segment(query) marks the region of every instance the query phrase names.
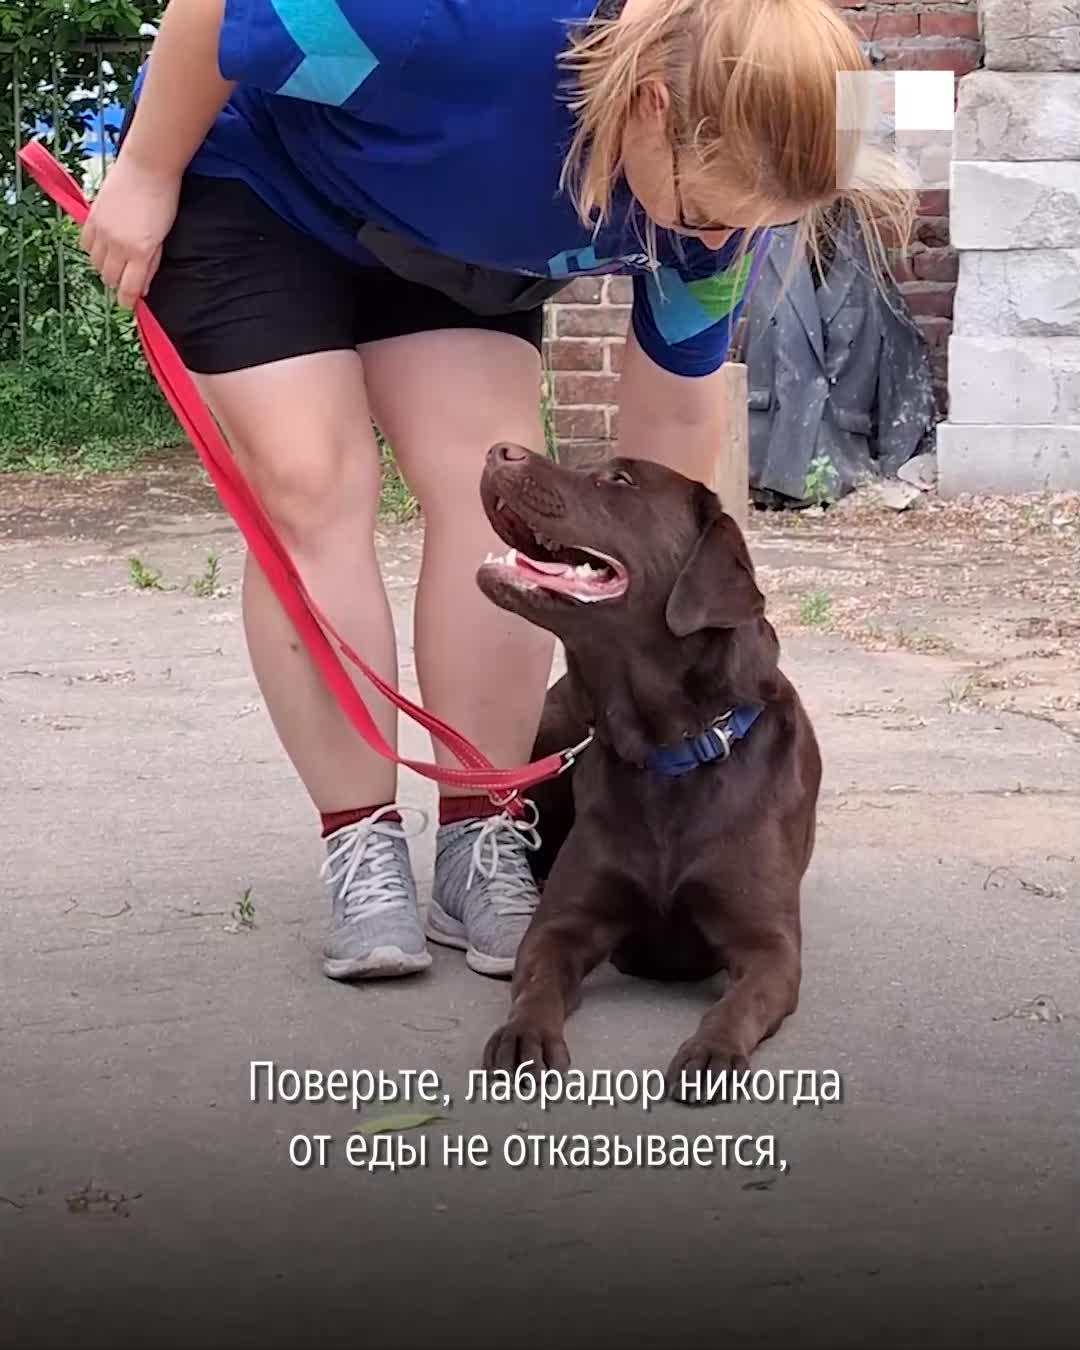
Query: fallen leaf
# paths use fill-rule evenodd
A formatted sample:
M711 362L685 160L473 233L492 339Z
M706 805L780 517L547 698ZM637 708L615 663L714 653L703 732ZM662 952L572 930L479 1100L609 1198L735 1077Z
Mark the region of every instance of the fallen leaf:
M90 1182L65 1197L65 1202L69 1212L94 1215L111 1214L121 1217L130 1217L130 1203L141 1198L141 1192L128 1195L122 1192L115 1193Z
M1059 886L1050 886L1020 878L1020 887L1027 892L1043 898L1064 898L1064 889Z
M443 1112L434 1111L430 1112L403 1113L380 1116L364 1123L354 1133L368 1136L393 1131L402 1131L420 1127L429 1123L447 1118Z
M1060 1023L1063 1019L1063 1015L1050 995L1040 995L1015 1007L1009 1012L996 1017L992 1020L999 1021L1013 1018L1048 1023Z

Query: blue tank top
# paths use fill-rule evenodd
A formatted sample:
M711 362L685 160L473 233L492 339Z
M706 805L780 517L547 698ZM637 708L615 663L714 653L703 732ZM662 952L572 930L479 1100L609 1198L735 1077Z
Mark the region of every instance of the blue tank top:
M595 0L227 0L219 45L220 72L238 85L189 167L192 173L243 180L284 220L362 266L376 261L357 235L361 225L373 225L447 258L503 272L554 280L589 274L629 274L634 278L631 322L641 347L659 366L683 376L700 376L715 370L726 357L735 320L765 257L767 231L744 254L737 235L718 250L668 231L658 231L659 269L650 269L643 250L644 214L620 180L609 222L596 233L585 226L557 182L573 129L566 70L558 64L573 26L594 14Z

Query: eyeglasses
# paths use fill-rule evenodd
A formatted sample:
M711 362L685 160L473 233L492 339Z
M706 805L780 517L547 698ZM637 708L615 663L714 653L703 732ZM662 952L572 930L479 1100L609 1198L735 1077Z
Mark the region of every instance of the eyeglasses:
M693 234L722 233L732 234L742 228L724 223L710 223L687 221L681 193L678 150L673 139L671 143L673 185L676 217L672 227L677 230ZM798 217L774 223L769 228L784 228L795 225Z
M730 232L732 227L723 223L708 223L687 221L682 197L679 168L679 152L673 137L671 141L672 169L672 176L676 214L674 225L676 229L694 234L721 232Z

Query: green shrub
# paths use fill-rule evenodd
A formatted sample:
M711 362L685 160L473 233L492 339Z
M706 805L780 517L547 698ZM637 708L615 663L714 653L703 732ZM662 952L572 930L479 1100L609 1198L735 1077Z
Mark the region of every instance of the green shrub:
M22 361L9 348L0 364L0 470L27 469L42 471L63 468L105 469L121 467L142 452L182 443L185 438L146 366L131 314L114 306L77 244L77 227L70 220L38 222L29 237L37 245L32 256L50 255L59 261L64 288L28 313ZM0 222L0 240L6 227Z
M78 246L78 230L16 166L15 149L48 125L48 148L77 178L83 168L83 114L100 103L124 102L143 56L139 25L160 15L162 0L0 0L0 468L118 467L139 452L181 442L184 438L144 364L131 316L116 309Z
M59 363L0 364L0 471L27 470L42 472L65 469L106 470L123 468L144 452L181 444L185 438L168 406L148 376L104 365L93 357L82 356Z

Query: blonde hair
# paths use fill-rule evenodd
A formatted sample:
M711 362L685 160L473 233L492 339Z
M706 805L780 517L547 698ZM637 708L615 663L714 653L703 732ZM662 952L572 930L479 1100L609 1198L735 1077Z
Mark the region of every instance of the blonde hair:
M644 82L656 80L669 90L676 149L695 151L703 168L722 160L728 175L754 195L799 209L799 242L815 251L828 230L831 209L850 202L866 235L872 260L885 261L887 245L904 245L910 236L914 206L913 188L896 158L868 140L860 129L867 124L868 80L843 80L843 74L869 71L859 41L828 0L655 0L629 15L586 23L573 34L562 61L573 80L568 102L578 121L563 167L561 186L568 191L583 222L596 228L610 217L613 186L621 168L623 133ZM650 230L650 255L655 259L655 229Z

